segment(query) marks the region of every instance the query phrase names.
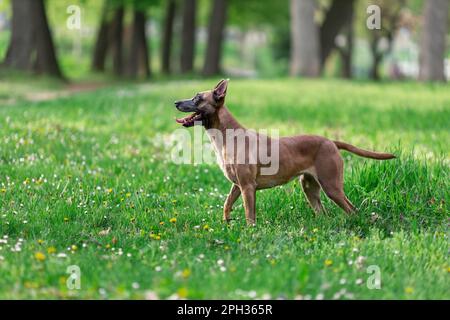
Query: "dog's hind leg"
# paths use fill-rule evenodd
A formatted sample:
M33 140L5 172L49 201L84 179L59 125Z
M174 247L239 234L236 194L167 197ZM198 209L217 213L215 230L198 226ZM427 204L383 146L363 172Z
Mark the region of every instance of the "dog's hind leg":
M223 212L223 220L227 222L231 220L231 216L230 214L232 210L232 207L235 202L238 198L240 196L241 192L240 188L236 185L234 183L228 195L224 205Z
M350 213L354 212L355 208L347 198L344 192L343 185L343 161L336 146L331 143L323 143L317 154L315 162L315 166L319 182L326 195L347 213Z
M300 176L300 180L304 194L305 194L309 204L316 213L320 213L324 211L320 198L320 192L321 188L319 184L315 179L315 178L308 174L304 174Z
M345 194L343 190L343 186L333 180L321 179L320 182L324 191L328 197L340 207L347 213L351 213L355 211L354 207L348 199Z

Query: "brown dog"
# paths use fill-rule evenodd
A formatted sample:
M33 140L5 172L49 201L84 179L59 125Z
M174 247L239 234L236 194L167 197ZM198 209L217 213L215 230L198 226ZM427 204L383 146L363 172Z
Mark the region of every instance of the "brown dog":
M234 184L224 204L223 215L224 220L229 221L232 207L238 197L242 194L247 223L253 225L256 221L255 208L256 190L268 188L286 183L296 177L300 177L301 185L310 205L317 213L324 210L320 198L320 189L324 190L325 194L347 213L353 212L355 208L345 195L343 188L343 162L338 149L343 149L363 157L381 160L396 158L392 154L374 152L360 149L344 142L332 141L320 136L304 135L274 139L243 128L234 118L224 104L228 84L228 80L221 80L213 90L198 93L194 98L175 102L176 108L183 112L193 112L190 116L175 120L187 128L199 123L205 127L216 150L218 161L225 175ZM272 157L270 162L263 161L263 148ZM275 164L276 171L265 170L269 166ZM256 142L256 147L252 148L251 141Z

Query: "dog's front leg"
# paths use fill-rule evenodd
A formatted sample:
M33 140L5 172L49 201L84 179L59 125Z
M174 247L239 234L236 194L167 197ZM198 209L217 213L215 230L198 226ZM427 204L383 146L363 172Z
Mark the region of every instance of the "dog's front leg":
M241 192L240 188L236 185L234 183L228 195L224 205L223 212L223 217L224 221L230 221L231 218L230 213L232 211L232 207L235 202L238 198L240 196Z
M246 219L248 225L255 225L256 221L255 205L256 197L256 189L255 185L251 184L247 184L243 186L241 186L241 192L242 194L245 211Z

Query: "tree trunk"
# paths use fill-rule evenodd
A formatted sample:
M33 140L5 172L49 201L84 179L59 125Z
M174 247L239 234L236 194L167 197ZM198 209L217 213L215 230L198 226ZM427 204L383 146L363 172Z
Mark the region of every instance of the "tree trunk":
M419 79L423 81L445 81L444 66L444 60L446 45L446 39L448 20L449 0L426 0L424 6L424 24L421 38L420 59L420 64Z
M19 70L26 71L31 71L33 68L32 58L31 58L34 48L34 42L35 38L33 32L33 27L32 23L22 23L24 21L32 22L32 18L30 9L32 0L26 0L24 1L16 0L11 1L12 10L11 35L9 45L5 59L3 63L5 66Z
M203 71L203 75L209 76L221 73L221 65L222 49L227 12L228 5L227 0L214 0L212 11L210 17L208 30L209 30L207 42L206 56Z
M47 19L43 0L12 0L12 10L13 14L12 21L12 30L11 39L3 65L15 69L26 71L30 71L55 76L61 78L63 77L57 61L51 34Z
M162 72L168 74L171 72L171 57L172 51L173 33L173 29L176 11L176 4L175 0L169 0L167 5L164 26L162 44Z
M35 20L36 36L36 50L37 54L36 59L36 69L39 73L43 73L53 75L58 77L62 76L56 57L54 43L53 45L52 36L48 24L44 4L42 0L34 2L34 12L33 16Z
M379 67L380 64L383 58L383 53L379 52L378 47L378 45L380 38L376 32L372 32L372 39L370 44L370 48L372 57L372 65L370 70L369 77L372 80L376 81L380 80Z
M346 24L353 19L353 12L354 0L348 0L344 1L340 0L334 0L331 6L327 12L325 19L320 30L321 63L321 68L323 68L327 58L335 47L335 38Z
M290 10L291 14L291 61L290 72L292 76L296 76L300 75L310 77L317 77L320 72L320 61L319 38L318 28L314 20L315 5L316 5L314 0L291 0L291 6Z
M94 49L92 63L91 67L93 71L103 72L105 69L105 64L108 48L108 34L110 27L111 29L111 24L108 20L109 1L105 0L102 15L101 23L98 31L96 43Z
M129 77L134 78L141 76L145 78L149 77L150 73L148 51L146 33L145 27L146 23L146 17L145 12L137 9L134 9L134 14L132 30L130 51L128 58L128 68L127 73Z
M338 48L341 57L342 63L342 67L341 76L348 79L352 78L352 58L353 54L354 34L353 26L354 10L352 5L350 11L349 18L346 23L343 29L343 33L345 37L346 42L344 48Z
M112 19L111 26L109 34L109 43L111 47L113 67L113 73L119 76L122 75L123 71L123 44L122 46L123 40L123 27L124 7L120 6L115 9L113 21Z
M195 46L196 38L195 40L196 28L196 12L197 0L184 0L183 15L182 41L181 52L181 59L180 63L181 67L181 72L184 73L192 72L193 71L195 51Z

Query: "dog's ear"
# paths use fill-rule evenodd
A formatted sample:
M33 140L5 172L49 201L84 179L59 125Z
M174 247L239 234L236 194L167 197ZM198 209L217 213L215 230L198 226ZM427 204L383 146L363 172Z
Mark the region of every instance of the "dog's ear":
M229 79L223 79L217 84L213 91L214 100L219 101L225 98L227 90Z

